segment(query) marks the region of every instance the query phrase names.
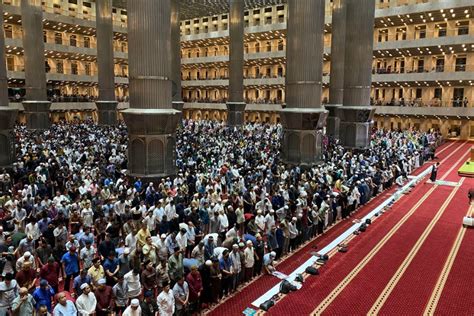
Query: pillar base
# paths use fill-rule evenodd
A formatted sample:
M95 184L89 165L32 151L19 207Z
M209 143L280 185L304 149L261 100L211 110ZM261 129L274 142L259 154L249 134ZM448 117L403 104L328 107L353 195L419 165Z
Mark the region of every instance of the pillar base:
M344 106L340 108L341 117L340 128L340 138L342 145L348 148L357 148L364 149L370 147L370 134L372 126L372 122L376 108L368 106Z
M244 115L246 106L246 102L229 102L226 104L227 108L227 125L230 127L235 127L242 126L244 123Z
M322 109L291 108L280 111L280 115L284 129L284 133L282 145L282 161L288 164L306 166L314 165L322 160L322 143L323 135L322 131L326 123L328 111Z
M176 128L180 119L181 112L173 109L136 109L132 108L121 112L128 128L129 136L128 165L129 175L133 177L138 177L148 179L157 179L176 174L175 154L176 134Z
M18 111L17 109L12 108L5 106L0 106L0 168L7 168L11 166L15 161L16 157L15 146L15 138L13 132L15 122L17 117Z
M116 101L95 101L96 104L98 112L98 124L101 125L110 126L117 125L118 121L117 116L117 110L118 102Z
M340 121L340 116L339 112L342 105L338 104L328 104L324 106L327 111L329 111L326 124L326 135L330 137L335 139L339 139Z
M23 101L24 112L26 117L26 121L27 129L32 130L45 130L50 128L51 124L49 113L51 105L51 102L47 101Z

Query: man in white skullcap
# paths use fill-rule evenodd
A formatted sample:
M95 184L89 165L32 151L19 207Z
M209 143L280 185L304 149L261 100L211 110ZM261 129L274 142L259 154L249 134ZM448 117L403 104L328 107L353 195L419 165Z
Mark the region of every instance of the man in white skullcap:
M122 316L140 316L142 312L141 310L140 303L138 299L133 299L132 298L131 303L125 310L122 314Z
M89 284L85 283L80 286L81 291L82 289L82 294L77 298L76 302L76 306L78 311L78 315L82 316L86 316L94 314L96 309L97 302L96 298L89 285Z

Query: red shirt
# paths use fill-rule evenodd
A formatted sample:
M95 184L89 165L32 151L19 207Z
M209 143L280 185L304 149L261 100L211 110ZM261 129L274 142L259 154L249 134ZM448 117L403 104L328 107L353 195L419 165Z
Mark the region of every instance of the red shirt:
M203 288L202 285L202 280L199 272L195 276L191 273L190 272L186 278L187 283L188 281L189 289L189 299L190 301L194 301L198 300L199 296L198 297L198 292L201 292Z
M36 273L34 269L30 268L30 269L26 271L24 270L20 270L16 275L16 281L17 281L20 288L23 287L27 287L27 289L29 284L35 279L36 275Z
M95 292L94 291L97 301L96 310L98 314L102 315L102 309L109 309L113 308L113 295L112 288L109 286L105 286L103 290L96 289Z
M43 279L47 280L49 284L53 287L58 286L59 284L58 280L59 276L59 268L60 270L59 263L55 262L51 265L51 267L49 263L44 265L41 269L40 272L40 277Z

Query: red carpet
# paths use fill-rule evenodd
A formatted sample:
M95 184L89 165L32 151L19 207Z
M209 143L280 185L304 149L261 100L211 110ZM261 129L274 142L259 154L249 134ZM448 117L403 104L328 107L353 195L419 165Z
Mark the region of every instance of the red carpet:
M463 216L468 212L469 206L467 202L467 198L468 188L474 183L474 179L467 179L451 201L442 217L438 221L428 237L398 283L380 311L381 314L400 314L407 310L407 306L409 306L409 312L418 315L423 314L426 304L430 298L439 276L441 272L461 226Z
M240 292L213 310L210 314L215 315L225 313L231 315L241 315L242 311L247 307L251 307L251 302L262 295L273 286L277 284L279 280L270 276L262 276L255 282L245 288ZM324 235L319 237L314 241L285 260L278 266L278 270L284 273L290 273L310 257L309 253L313 250L312 245L317 244L319 250L323 247L353 224L351 219L340 223L333 228ZM394 189L392 189L375 198L367 205L359 210L355 217L360 218L372 210L374 206L378 204L386 198ZM408 197L404 198L404 205L407 206L407 203L415 204L421 196L429 190L429 186L420 186L419 189L414 190L417 194L412 193ZM366 242L362 243L366 251L356 246L354 240L350 246L350 253L353 257L358 251L362 256L358 259L354 260L354 266L372 247L366 247ZM450 154L456 145L452 143L447 143L438 150L440 159ZM404 214L391 211L379 219L377 223L387 220L393 216L393 222L398 221ZM324 276L336 277L338 276L328 272L334 268L339 262L331 260L331 264L327 267L322 269ZM280 307L287 306L289 302L287 297L270 310L272 313L277 311ZM306 310L312 311L315 308L314 297L311 297L311 301ZM371 235L363 234L360 238L356 238L355 242L362 239L373 239ZM298 305L289 303L291 308L299 307L301 302L305 299L298 299ZM442 165L438 174L442 175L443 171L450 168ZM345 273L340 273L343 276L352 269L352 264ZM375 231L375 227L380 226L377 224L370 228L371 231ZM303 289L309 287L306 283ZM302 290L292 294L299 294ZM334 284L335 280L328 282ZM315 294L312 290L310 296ZM295 311L290 308L290 313ZM338 254L333 258L338 258ZM320 290L318 285L318 295ZM385 233L385 229L381 233ZM375 244L378 241L374 240Z
M367 314L381 293L407 256L442 205L454 189L453 187L439 186L408 220L371 260L363 269L341 293L326 310L324 314L351 312ZM464 161L463 157L467 157L466 151L471 145L464 145L464 146L445 163L445 169L450 169L458 159L463 158L456 166L460 166ZM449 175L453 174L457 176L458 167L454 167L451 171ZM402 304L398 308L406 308L410 305ZM364 294L362 297L354 294L359 292ZM437 265L443 267L444 260ZM456 233L453 233L452 239L456 238ZM430 296L432 287L428 289ZM447 245L448 251L450 250L450 245ZM418 292L414 299L415 301L418 296ZM408 210L408 208L403 206L404 210ZM418 286L424 286L421 282ZM415 293L410 290L410 294ZM451 208L454 205L450 203ZM459 201L460 195L457 196Z
M339 235L353 225L352 221L356 218L361 218L371 211L375 205L379 204L391 194L394 189L390 189L373 199L366 205L358 210L357 213L350 218L342 221L325 233L314 240L304 247L300 249L292 255L281 262L277 266L278 271L288 274L292 272L307 260L311 255L310 253L318 249L322 249ZM255 281L240 292L210 312L209 315L221 315L225 313L229 315L241 315L243 310L248 307L252 307L251 303L265 293L275 285L279 283L278 279L272 276L262 275ZM317 244L317 249L312 248Z
M341 293L326 310L324 314L345 313L366 314L369 310L390 279L403 261L427 226L438 209L432 205L441 205L448 196L451 190L445 187L435 190L428 200L426 200L410 218L370 261L356 277L346 287ZM357 293L364 293L364 295L357 295Z
M474 228L468 228L462 242L443 290L435 312L436 315L474 315L474 309L472 289L474 289L474 266L473 262L474 254ZM462 205L466 204L466 200L462 200ZM461 225L458 221L458 229Z
M332 290L374 246L386 233L389 229L403 217L406 209L410 208L430 189L431 185L420 185L409 195L403 198L402 202L397 203L390 211L377 220L376 224L369 228L369 233L363 234L352 241L349 246L349 253L345 254L336 254L330 261L327 267L323 268L321 276L309 279L301 290L286 297L270 310L270 314L279 315L286 315L296 312L303 315L309 314ZM439 173L441 175L449 168L448 164L442 164ZM440 159L449 154L453 150L449 150L440 155ZM462 154L454 155L448 160L457 160ZM342 255L345 260L340 260Z

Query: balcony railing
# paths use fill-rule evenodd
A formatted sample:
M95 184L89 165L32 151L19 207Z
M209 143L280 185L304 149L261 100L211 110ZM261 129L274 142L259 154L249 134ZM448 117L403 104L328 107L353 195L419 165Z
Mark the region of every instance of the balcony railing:
M430 39L452 37L464 35L469 35L469 27L460 26L455 28L445 28L434 30L424 31L420 30L416 30L408 32L406 30L397 32L395 34L391 33L378 33L378 29L374 35L374 43L379 43L410 40Z
M400 74L407 73L405 74L418 73L422 73L445 72L474 72L474 64L456 64L454 65L445 65L423 66L418 66L400 67L394 68L396 67L375 68L371 69L373 74Z

